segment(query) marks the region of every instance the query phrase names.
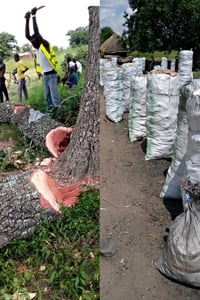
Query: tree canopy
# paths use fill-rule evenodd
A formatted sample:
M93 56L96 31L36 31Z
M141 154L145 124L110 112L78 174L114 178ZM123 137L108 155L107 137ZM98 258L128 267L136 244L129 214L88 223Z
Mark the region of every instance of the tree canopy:
M173 0L169 1L159 0L129 0L129 5L133 11L137 10L138 11L129 16L126 12L124 16L126 20L124 25L128 28L124 30L123 36L126 36L129 46L132 50L136 50L144 52L153 52L157 50L163 51L180 50L180 48L187 50L193 49L197 58L200 51L200 0Z
M86 27L79 27L74 30L69 30L66 35L67 35L71 38L69 40L70 46L74 47L75 46L86 45L88 44L89 34L88 26Z
M4 58L4 59L7 58L11 57L14 50L18 50L17 41L15 40L15 36L6 32L1 32L0 35L0 56Z
M23 52L28 52L32 50L32 45L28 43L25 44L20 47L20 51Z
M104 43L104 41L105 41L114 33L112 29L113 28L106 26L108 27L105 27L101 28L100 35L100 45Z

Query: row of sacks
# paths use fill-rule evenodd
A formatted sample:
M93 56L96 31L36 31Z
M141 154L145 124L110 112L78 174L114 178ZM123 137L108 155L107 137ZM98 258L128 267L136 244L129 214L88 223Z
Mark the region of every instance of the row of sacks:
M152 72L147 74L135 75L130 76L130 81L126 80L126 84L124 89L124 83L122 79L123 68L113 68L106 72L105 78L109 81L104 86L105 113L110 120L116 123L120 122L123 118L123 113L129 111L129 138L131 142L136 141L142 138L147 138L147 147L146 160L171 157L172 153L172 149L176 134L179 97L179 75L174 72L169 74Z
M179 55L179 74L170 70L155 70L143 75L133 63L124 64L120 67L105 68L103 77L104 83L104 90L105 112L108 119L116 123L120 122L123 118L124 112L129 112L129 137L131 142L144 138L147 138L147 145L146 160L154 159L167 158L171 157L173 152L173 146L176 137L177 121L180 93L181 88L192 81L192 51L181 51Z
M191 286L200 287L200 79L195 79L189 84L184 86L181 90L176 138L173 149L172 161L169 169L164 186L161 192L161 198L167 198L175 201L175 199L181 199L183 204L183 212L176 217L169 229L169 234L161 256L154 262L154 266L162 273L166 276L177 281Z
M127 63L119 67L105 67L103 70L103 89L105 105L105 112L107 117L112 121L116 123L120 122L122 119L124 111L128 113L129 109L131 86L132 77L142 73L140 68L138 69L136 64L132 63Z
M166 276L179 282L200 288L200 79L192 79L191 62L187 63L184 62L178 74L150 73L147 75L134 75L131 79L131 83L129 109L129 137L132 142L142 137L147 139L147 146L146 159L154 159L167 157L171 157L171 164L168 170L165 183L160 195L161 198L182 199L184 211L176 217L169 229L169 234L161 256L154 262L154 266L162 273ZM108 118L117 123L122 120L125 109L125 103L122 96L123 87L117 90L118 94L110 90L112 101L114 96L116 96L115 100L106 112ZM115 78L117 84L113 85L114 89L121 85L119 72ZM106 108L111 100L107 99ZM107 98L109 95L109 90L107 90Z
M135 60L131 63L125 63L120 66L114 63L117 61L106 60L100 59L100 84L103 88L104 93L104 97L106 105L106 113L110 115L111 120L116 123L121 120L121 116L124 112L128 112L129 108L130 90L131 81L132 77L138 74L143 74L144 60L140 59ZM117 114L119 109L119 115Z
M119 117L116 117L116 111L118 108L123 111L128 111L129 107L130 92L131 84L132 77L136 75L142 75L144 70L145 58L137 58L133 59L132 63L126 63L119 67L117 63L117 57L113 57L109 59L100 58L100 84L104 89L105 101L107 105L107 111L111 116L111 120L115 122L120 122ZM193 55L193 51L182 50L179 54L179 70L178 72L180 76L179 79L179 87L187 83L191 82L192 78L192 67L193 61L192 59ZM164 63L161 69L164 70Z
M175 141L177 125L177 119L179 100L179 83L180 79L178 73L170 72L168 74L162 73L152 72L145 76L137 76L133 78L132 83L129 114L129 138L131 142L144 138L147 138L147 147L145 160L165 158L171 157L174 141Z

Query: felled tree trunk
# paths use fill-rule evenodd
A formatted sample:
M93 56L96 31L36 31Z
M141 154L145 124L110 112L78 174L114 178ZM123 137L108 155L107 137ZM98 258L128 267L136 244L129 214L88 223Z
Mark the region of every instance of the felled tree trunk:
M13 176L9 176L0 181L0 187L0 248L6 246L11 240L16 239L21 239L26 238L32 234L39 223L42 216L41 211L41 207L37 191L31 186L29 178L30 172L31 171L27 171L20 174ZM45 214L47 216L46 211Z
M4 247L11 241L17 239L23 239L29 237L35 230L42 219L46 218L51 219L61 216L61 212L60 210L61 206L65 206L72 207L77 201L77 197L80 193L80 189L77 184L61 187L51 177L41 170L29 170L13 176L8 176L0 181L0 248Z
M38 225L42 217L56 216L61 214L59 209L61 205L72 206L76 203L78 195L80 194L80 189L78 184L70 185L66 184L67 177L72 177L79 179L86 175L97 175L99 167L99 95L98 91L99 39L99 22L98 7L89 7L89 55L83 96L81 100L81 107L76 126L69 145L54 163L53 172L51 177L42 170L36 168L19 174L14 176L8 176L7 178L0 180L0 248L6 246L10 241L29 237L34 231ZM33 140L36 145L44 144L45 139L50 131L62 125L46 116L37 120L37 122L29 123L29 118L30 108L27 107L18 109L15 105L0 104L0 122L7 122L15 125L20 131Z
M62 124L58 122L53 119L50 118L45 115L41 117L37 120L33 122L30 122L31 111L35 111L34 110L27 106L23 106L11 104L1 103L0 106L0 122L3 123L9 123L15 125L17 129L21 131L22 133L33 141L35 145L45 147L45 139L47 134L53 129L61 125Z
M59 176L59 178L63 178L71 177L78 180L87 175L91 176L98 175L99 167L99 123L100 119L99 94L99 7L90 6L89 9L89 51L86 69L86 76L82 99L81 100L81 106L75 128L69 144L65 151L61 154L55 163L55 171Z

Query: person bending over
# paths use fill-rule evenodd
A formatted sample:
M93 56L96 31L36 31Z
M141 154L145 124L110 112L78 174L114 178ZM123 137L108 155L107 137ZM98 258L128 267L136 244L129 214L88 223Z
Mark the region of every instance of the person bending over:
M78 75L76 71L75 72L75 67L71 67L69 73L69 77L67 83L67 84L69 87L70 88L75 87L77 85L78 81Z

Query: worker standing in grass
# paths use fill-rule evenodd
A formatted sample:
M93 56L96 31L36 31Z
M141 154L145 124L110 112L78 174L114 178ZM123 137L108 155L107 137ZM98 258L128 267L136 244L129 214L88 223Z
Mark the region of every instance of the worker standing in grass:
M18 86L18 102L22 102L22 93L24 93L25 100L28 100L28 93L26 85L25 74L25 72L29 69L26 65L21 62L19 54L15 54L14 57L14 59L17 64L17 68Z
M58 68L58 62L53 49L48 41L44 39L39 32L39 31L36 19L37 8L32 8L31 12L27 12L25 15L26 22L25 27L25 35L27 39L31 42L33 46L37 51L37 58L42 69L44 77L44 90L48 113L52 113L54 107L60 107L61 105L58 93L58 74L57 76ZM34 34L30 36L29 24L30 18L32 14L33 28Z
M3 94L5 95L6 99L6 101L9 101L9 98L7 89L5 83L5 78L4 74L5 76L6 67L5 63L4 63L2 58L0 56L0 103L4 102L3 101Z

